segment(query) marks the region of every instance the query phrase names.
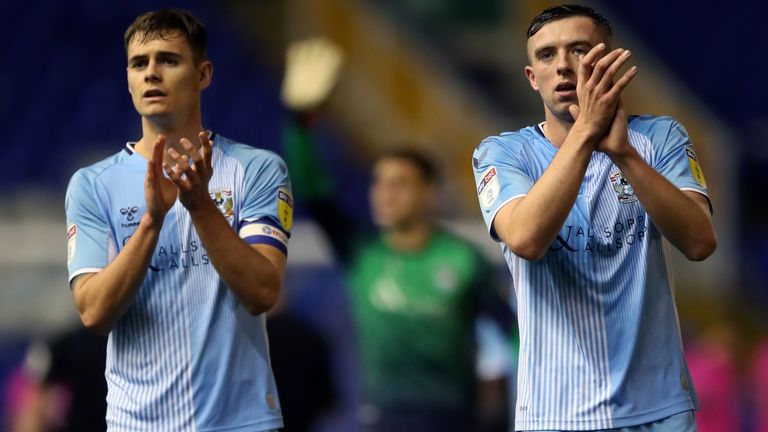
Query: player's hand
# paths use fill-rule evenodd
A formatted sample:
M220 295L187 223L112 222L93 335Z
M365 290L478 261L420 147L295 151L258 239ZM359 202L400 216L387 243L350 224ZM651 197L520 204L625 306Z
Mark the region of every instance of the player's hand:
M606 153L610 158L618 157L630 153L633 149L630 144L628 139L627 118L627 114L623 106L623 102L619 100L615 114L607 134L603 138L599 140L595 150Z
M146 214L150 219L152 223L158 226L162 224L166 214L174 204L176 200L178 192L176 185L163 175L163 156L166 140L163 135L158 135L152 149L151 157L148 163L144 186L146 206Z
M633 67L624 73L618 80L614 81L619 71L632 55L630 51L619 48L605 54L606 45L602 43L592 48L587 54L582 57L577 74L577 96L579 104L570 106L569 110L576 122L580 122L596 137L606 134L612 123L621 93L637 73L637 68Z
M201 145L199 150L186 138L182 138L180 142L186 154L181 154L173 148L168 150L168 154L173 162L173 166L167 163L163 165L165 172L178 189L178 196L181 203L190 211L195 211L200 205L212 200L208 190L208 185L213 173L212 162L212 146L207 132L201 131L198 136Z
M285 106L294 111L309 111L317 108L326 100L338 78L344 55L340 48L325 38L313 38L292 43L287 50L286 59L286 70L282 88L282 101Z

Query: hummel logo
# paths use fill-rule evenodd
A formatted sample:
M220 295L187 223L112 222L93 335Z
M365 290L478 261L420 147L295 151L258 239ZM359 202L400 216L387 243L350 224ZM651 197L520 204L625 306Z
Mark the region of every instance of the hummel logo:
M134 216L138 211L138 207L134 206L132 207L121 208L120 211L121 214L126 217L126 220L130 222L134 220Z

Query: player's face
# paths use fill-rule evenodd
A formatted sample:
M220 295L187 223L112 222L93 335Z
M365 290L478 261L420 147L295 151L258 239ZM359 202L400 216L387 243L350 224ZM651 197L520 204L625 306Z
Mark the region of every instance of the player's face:
M144 43L140 42L141 37L135 37L128 47L128 62L127 73L129 90L134 106L141 116L151 120L168 124L183 120L200 107L200 94L210 83L212 68L210 62L206 61L195 64L190 46L182 35L165 38L157 38Z
M551 115L564 121L573 122L568 107L578 103L576 92L577 75L580 58L601 42L608 44L607 32L602 28L595 25L591 18L576 16L553 21L546 24L533 36L528 40L527 49L530 65L525 68L526 75L532 88L540 93L548 117Z
M373 180L370 191L372 211L375 223L379 227L385 229L399 229L421 221L428 216L428 212L431 205L433 187L425 181L419 169L409 161L393 158L385 158L378 161L373 168Z

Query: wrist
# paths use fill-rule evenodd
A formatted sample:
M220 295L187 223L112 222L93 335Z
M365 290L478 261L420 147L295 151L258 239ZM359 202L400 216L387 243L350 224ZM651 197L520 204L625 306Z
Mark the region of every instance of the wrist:
M571 128L565 140L573 151L586 156L591 154L595 150L600 139L599 133L592 127L588 124L576 122Z
M164 216L160 217L161 216L154 216L146 212L142 217L140 221L140 225L149 230L158 232L161 230L164 220Z
M185 207L189 213L194 222L194 220L211 213L211 212L218 213L220 212L213 200L207 193L206 195L196 202L192 203L186 203Z
M631 146L629 145L619 151L607 153L611 160L619 169L623 170L635 160L642 159L638 152Z
M587 122L583 121L577 120L573 125L569 133L579 137L580 137L580 141L594 145L601 138L601 134L600 130Z

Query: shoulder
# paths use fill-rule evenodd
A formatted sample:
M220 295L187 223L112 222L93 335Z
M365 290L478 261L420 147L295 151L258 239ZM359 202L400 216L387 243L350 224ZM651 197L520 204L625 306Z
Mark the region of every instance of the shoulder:
M484 138L475 150L475 156L484 151L493 151L511 153L517 153L523 148L529 146L535 140L538 133L535 126L531 126L515 131L505 132Z
M628 128L631 130L651 138L657 138L666 139L670 134L675 132L686 135L687 133L682 125L674 118L670 116L660 116L643 114L641 115L630 116L628 120Z
M391 254L391 250L386 245L379 232L375 230L362 230L364 231L352 233L351 246L351 253L349 254L350 264L354 267L358 267L367 264L379 265L385 257Z
M484 166L491 165L499 161L507 161L518 158L520 154L524 152L533 145L538 138L539 133L536 126L531 126L512 132L503 132L498 135L490 136L482 140L473 153L473 168L478 169Z
M77 170L71 177L67 188L68 192L78 189L91 189L98 178L130 156L125 150L121 151L100 161Z
M430 249L435 262L451 263L451 266L467 277L466 281L473 280L478 277L483 277L483 274L488 272L491 266L482 253L472 242L454 233L447 230L442 226L435 231Z
M449 231L442 227L440 227L433 232L435 249L443 253L448 253L462 257L462 259L476 259L480 256L480 252L476 246L468 240L454 233Z
M276 169L284 169L285 164L281 157L275 153L269 150L256 148L246 144L234 141L220 135L216 135L214 139L215 147L219 149L224 155L236 160L242 165L248 167L260 168L265 167L272 167Z

